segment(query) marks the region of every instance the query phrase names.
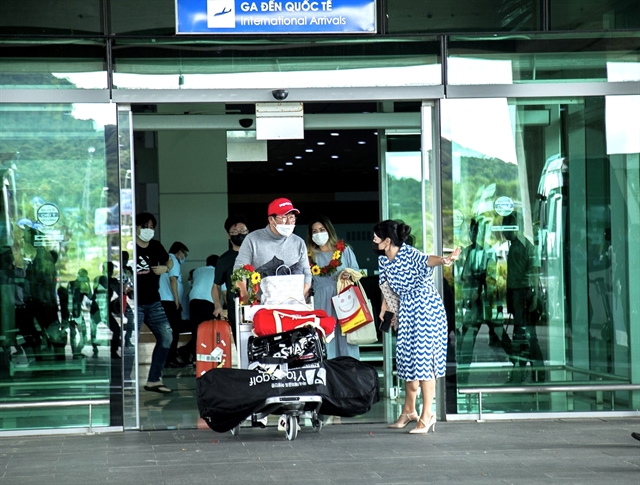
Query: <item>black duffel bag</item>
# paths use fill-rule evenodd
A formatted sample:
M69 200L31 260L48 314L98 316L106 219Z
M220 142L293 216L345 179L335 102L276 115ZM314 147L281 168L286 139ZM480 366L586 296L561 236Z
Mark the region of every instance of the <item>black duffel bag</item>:
M345 417L352 417L367 413L375 403L379 402L379 383L377 371L373 366L350 357L338 357L323 362L327 378L327 391L322 395L323 401L320 412L325 415L331 415Z
M232 369L213 369L196 379L197 402L200 415L213 431L224 432L232 429L253 413L259 411L268 397L299 395L320 395L323 400L320 410L321 414L351 417L368 412L373 404L379 401L378 377L376 369L372 366L349 357L340 357L318 364L290 369L284 374L279 376L254 370Z

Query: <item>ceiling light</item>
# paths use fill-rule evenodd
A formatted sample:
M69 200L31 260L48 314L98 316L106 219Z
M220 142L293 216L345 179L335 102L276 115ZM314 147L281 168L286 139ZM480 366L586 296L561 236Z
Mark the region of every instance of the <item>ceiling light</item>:
M305 149L305 152L310 153L314 152L313 151L313 149Z
M285 165L290 166L294 165L293 164L293 162L285 162Z
M296 159L302 159L302 156L298 156L300 155L293 157Z
M379 134L377 133L379 132L375 131L373 132L374 136L377 136Z
M285 170L283 168L279 168L278 167L277 171L281 172Z
M366 141L358 141L359 146L360 145L362 145L366 144Z
M325 142L320 141L316 143L320 146L325 145Z
M337 159L340 157L337 155L332 155L331 158L333 159Z
M339 133L335 132L331 133L331 136L339 136Z

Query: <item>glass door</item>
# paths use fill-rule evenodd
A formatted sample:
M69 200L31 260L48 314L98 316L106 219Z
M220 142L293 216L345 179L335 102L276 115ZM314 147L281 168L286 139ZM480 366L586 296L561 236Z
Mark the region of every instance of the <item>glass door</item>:
M401 220L412 227L410 244L428 254L434 250L434 236L438 231L440 224L433 210L437 203L433 173L436 165L434 145L434 115L435 111L433 102L427 101L415 106L420 109L422 126L398 129L389 128L380 133L381 181L381 211L382 219ZM384 384L383 395L394 399L402 393L403 386L395 376L395 335L391 332L383 334L384 354ZM389 415L395 415L393 410Z
M118 368L120 360L119 326L112 316L110 297L119 259L118 184L113 175L117 168L116 115L115 104L58 104L0 105L0 170L2 174L2 196L0 200L0 250L2 265L0 276L0 431L18 433L35 429L122 427Z
M455 303L455 348L457 389L496 388L494 393L486 391L483 405L476 394L457 393L450 388L449 400L456 403L448 412L462 414L477 413L481 404L485 413L628 411L637 406L637 392L627 388L637 382L638 340L630 296L638 283L626 261L633 257L629 244L637 230L637 164L638 156L637 137L622 120L626 115L634 120L637 95L624 99L597 97L565 99L478 99L442 101L442 140L443 212L454 216L445 222L444 234L464 249L454 271ZM528 392L526 386L545 386L546 392ZM559 386L571 386L576 392L551 392Z

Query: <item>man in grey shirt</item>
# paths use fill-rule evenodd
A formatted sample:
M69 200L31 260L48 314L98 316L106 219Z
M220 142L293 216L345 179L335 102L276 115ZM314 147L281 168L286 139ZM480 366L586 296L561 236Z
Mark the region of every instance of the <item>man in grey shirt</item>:
M272 260L274 256L283 261L286 266L292 266L300 262L304 273L304 294L307 295L311 284L312 278L308 261L307 250L304 240L293 233L299 211L294 208L290 200L285 198L278 198L270 203L268 209L268 226L250 233L241 244L234 266L234 270L248 264L257 268ZM247 300L248 296L246 284L239 283L240 296L243 301Z

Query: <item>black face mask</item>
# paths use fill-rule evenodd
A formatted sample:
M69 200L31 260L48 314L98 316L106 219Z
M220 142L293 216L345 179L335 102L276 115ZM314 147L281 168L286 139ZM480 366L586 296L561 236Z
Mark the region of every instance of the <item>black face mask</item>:
M246 237L246 235L244 234L240 234L231 236L230 235L230 239L232 243L236 246L240 246Z
M385 251L386 250L381 250L378 248L378 244L374 243L372 243L372 248L373 252L379 256L383 256L386 254Z

